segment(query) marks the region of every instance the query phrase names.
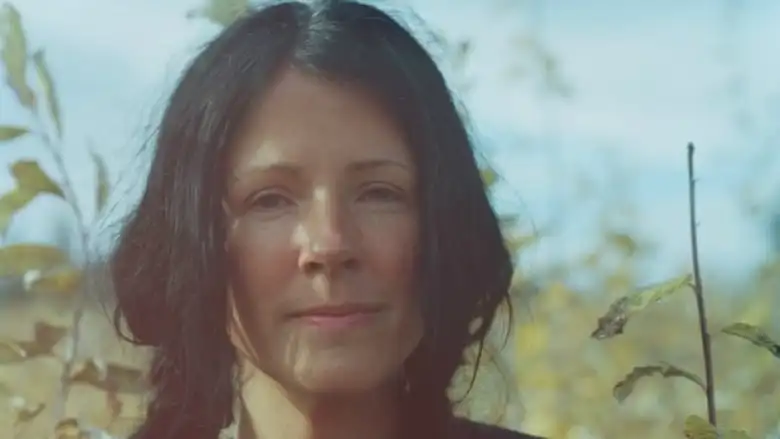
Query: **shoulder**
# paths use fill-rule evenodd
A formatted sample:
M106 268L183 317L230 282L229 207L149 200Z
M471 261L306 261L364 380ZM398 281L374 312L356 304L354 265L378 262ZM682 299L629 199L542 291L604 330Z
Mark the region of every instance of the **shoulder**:
M461 418L457 418L453 424L451 439L545 439L543 438L529 435L505 428L493 425L473 421Z

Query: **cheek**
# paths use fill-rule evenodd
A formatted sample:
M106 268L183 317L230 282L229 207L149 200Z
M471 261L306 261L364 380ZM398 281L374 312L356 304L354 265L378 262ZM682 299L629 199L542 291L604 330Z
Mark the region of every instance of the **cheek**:
M363 233L362 251L364 260L369 272L385 285L392 286L388 291L403 296L411 296L415 289L416 278L417 248L418 244L416 222L410 218L398 218L394 221L381 224L375 224L376 230L368 230Z
M284 291L284 285L295 275L296 262L296 255L290 243L292 228L285 224L279 224L275 226L259 226L249 218L238 219L229 236L229 250L234 268L232 281L243 291L248 292L249 300L254 302L271 300L274 292Z

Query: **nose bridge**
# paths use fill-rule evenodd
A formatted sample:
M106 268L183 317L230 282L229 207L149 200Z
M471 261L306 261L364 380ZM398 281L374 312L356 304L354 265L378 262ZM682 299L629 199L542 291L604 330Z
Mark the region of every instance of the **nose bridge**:
M337 196L332 192L325 190L321 190L315 192L309 214L308 222L312 230L312 243L317 248L326 249L336 249L343 246L344 234L342 220L343 215L341 206Z
M301 253L301 263L305 265L318 264L323 265L341 261L352 257L353 252L347 207L343 205L337 194L326 189L322 189L315 192L302 224L305 240Z

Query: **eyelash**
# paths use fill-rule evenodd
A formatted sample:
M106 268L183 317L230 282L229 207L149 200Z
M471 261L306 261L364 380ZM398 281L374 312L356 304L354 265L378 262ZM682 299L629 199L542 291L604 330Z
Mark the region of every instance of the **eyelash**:
M385 185L369 185L361 194L361 198L371 194L375 195L379 194L380 199L381 198L380 202L394 202L403 201L403 195L399 189L392 188ZM388 201L388 197L390 198Z
M289 197L278 191L265 191L248 198L247 205L250 208L258 208L264 210L271 210L280 209L288 206L294 204ZM393 203L403 201L404 197L401 190L390 187L386 185L369 185L360 194L359 199L362 200L368 197L370 201ZM275 201L272 206L263 206L263 201Z
M277 191L264 191L264 192L257 194L254 196L249 198L248 203L247 203L249 207L254 208L256 207L264 210L268 210L277 209L281 207L279 206L265 207L261 205L263 201L272 200L277 201L281 201L285 203L284 208L288 205L292 204L289 198L282 194Z

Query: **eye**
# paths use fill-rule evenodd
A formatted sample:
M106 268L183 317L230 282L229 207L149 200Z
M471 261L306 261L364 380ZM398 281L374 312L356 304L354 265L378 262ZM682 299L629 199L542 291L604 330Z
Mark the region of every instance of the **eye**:
M401 190L387 185L370 185L361 193L360 198L361 200L375 202L397 202L405 200Z
M261 193L249 198L248 203L249 208L262 210L275 210L284 208L292 205L293 203L290 198L278 192L264 192L266 193Z

